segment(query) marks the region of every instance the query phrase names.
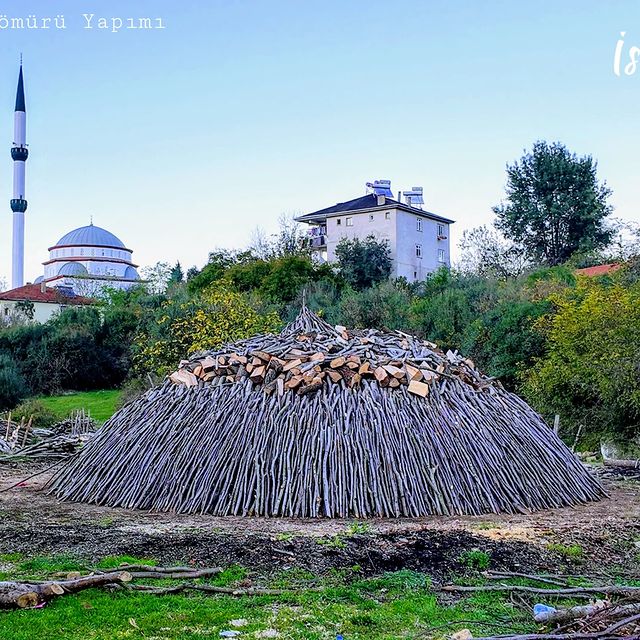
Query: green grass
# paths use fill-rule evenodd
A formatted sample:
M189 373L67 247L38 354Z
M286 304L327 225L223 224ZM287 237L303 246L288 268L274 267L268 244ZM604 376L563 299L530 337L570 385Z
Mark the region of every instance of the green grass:
M466 550L462 552L458 559L460 563L472 570L480 571L488 569L490 564L490 556L485 552L475 549L470 550Z
M552 552L557 553L567 559L571 559L576 560L582 558L584 553L582 547L579 545L568 545L558 544L552 543L547 545L547 549Z
M39 397L38 399L61 419L65 418L72 412L80 409L84 409L91 414L94 419L100 422L105 421L113 415L120 396L120 391L116 390L106 390L100 391L80 392L57 396Z
M247 624L239 628L242 638L268 637L275 629L282 640L332 640L338 632L347 640L393 640L425 637L429 629L444 625L432 635L443 638L462 628L468 628L476 635L489 635L496 631L495 623L506 624L500 631L526 632L537 629L528 614L517 609L504 594L484 593L461 599L455 603L440 604L426 574L406 570L388 573L376 578L361 578L359 567L334 572L328 577L320 578L300 569L285 571L267 581L257 579L241 567L233 566L208 581L213 584L233 586L249 576L259 585L290 589L286 594L275 596L177 595L159 596L135 592L114 592L91 590L54 600L43 609L0 612L0 637L16 640L100 640L147 638L158 640L190 640L206 637L218 638L220 631L234 629L231 620L245 619ZM16 559L12 577L40 571L43 578L50 572L77 568L82 564L67 557ZM104 568L136 559L124 557L106 558L101 564ZM305 591L305 587L323 587L321 592Z

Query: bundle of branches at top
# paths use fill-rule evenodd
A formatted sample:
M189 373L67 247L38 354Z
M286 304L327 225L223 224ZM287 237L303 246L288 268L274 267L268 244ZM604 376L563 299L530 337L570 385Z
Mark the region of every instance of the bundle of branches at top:
M409 392L424 397L428 395L432 384L448 379L459 380L476 390L494 392L500 382L481 374L475 367L473 361L450 351L444 352L434 344L399 331L383 332L376 330L348 330L342 326L333 327L303 307L302 313L279 336L261 335L237 342L222 349L198 353L190 359L181 362L178 370L168 376L172 382L190 387L196 386L229 384L248 379L256 385L263 385L265 393L281 395L290 390L300 395L317 391L325 384L344 382L350 389L366 378L377 381L381 387L397 388L404 384Z
M28 420L22 418L20 422L12 421L10 413L5 421L0 421L0 459L23 458L55 458L64 457L76 451L87 442L97 428L97 423L83 409L72 414L67 418L48 428L33 427L33 417Z

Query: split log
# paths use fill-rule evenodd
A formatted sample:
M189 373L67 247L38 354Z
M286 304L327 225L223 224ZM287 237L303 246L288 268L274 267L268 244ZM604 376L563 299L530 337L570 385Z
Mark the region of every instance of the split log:
M384 367L377 367L374 372L374 376L379 383L383 382L389 378L389 374L388 373Z
M370 362L366 361L365 362L361 364L358 370L358 372L361 376L364 375L369 374L371 371L371 367Z
M410 381L419 381L422 376L420 369L409 364L405 364L406 377Z
M429 393L429 385L425 383L416 381L417 380L412 380L409 384L407 390L411 393L419 396L425 398Z
M384 365L383 368L388 374L397 379L403 378L405 374L403 370L393 365Z
M298 367L302 364L302 360L297 358L288 362L283 367L283 371L287 372Z

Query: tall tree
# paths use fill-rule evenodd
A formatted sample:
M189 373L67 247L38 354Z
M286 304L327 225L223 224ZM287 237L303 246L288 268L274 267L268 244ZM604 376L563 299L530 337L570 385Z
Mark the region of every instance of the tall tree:
M494 229L484 225L469 230L465 230L459 245L462 252L459 262L459 269L464 273L474 274L484 277L495 277L501 279L521 276L531 265L526 252L521 245L515 244L505 239Z
M389 245L387 241L379 241L371 234L363 240L356 238L351 239L343 238L336 247L335 252L340 273L347 283L357 290L361 290L388 279L391 273L392 263Z
M523 247L531 259L539 264L556 265L564 262L577 252L588 252L606 247L612 239L612 230L608 228L606 219L613 210L608 201L611 192L604 183L599 183L596 174L597 165L590 156L578 157L559 142L549 144L543 141L534 142L532 151L524 155L519 162L507 166L506 202L494 207L493 211L497 216L496 227L509 239Z
M184 279L184 274L181 265L178 260L175 265L171 269L169 276L168 284L173 285L181 283Z

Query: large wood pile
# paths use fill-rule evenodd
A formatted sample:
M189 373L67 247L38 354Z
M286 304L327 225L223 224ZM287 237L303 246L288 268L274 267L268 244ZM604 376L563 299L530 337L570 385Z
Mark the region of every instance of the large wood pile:
M596 500L604 495L599 484L528 404L479 372L470 361L404 334L348 330L332 327L304 308L297 320L278 335L262 335L193 357L165 382L115 414L84 449L55 476L50 488L60 499L126 507L190 513L308 517L422 516L432 514L478 514L490 512L523 512Z

